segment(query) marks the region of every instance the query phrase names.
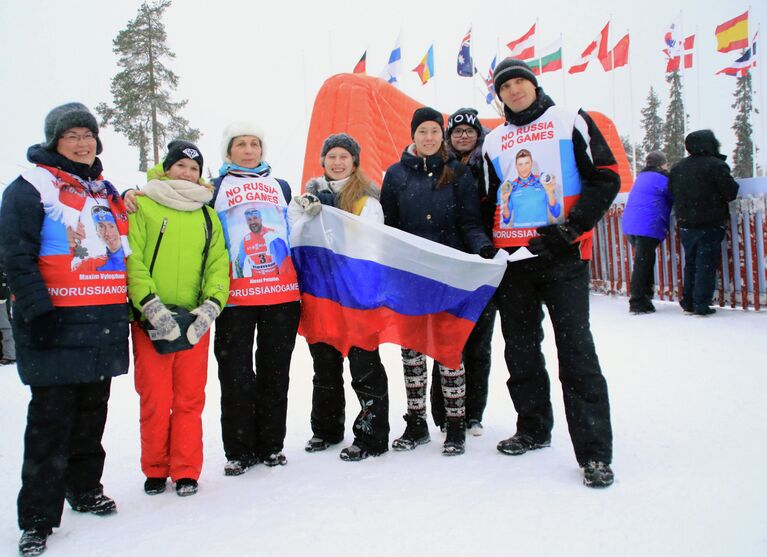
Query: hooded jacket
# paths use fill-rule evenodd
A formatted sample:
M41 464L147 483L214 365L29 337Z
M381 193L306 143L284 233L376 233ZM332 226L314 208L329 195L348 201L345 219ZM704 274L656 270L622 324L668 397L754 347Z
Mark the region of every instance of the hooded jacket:
M483 229L476 187L472 176L466 167L451 157L445 162L439 153L426 157L417 155L412 144L402 153L401 160L388 168L381 189L381 203L385 217L385 224L430 240L470 253L478 253L482 247L492 245ZM456 173L452 181L438 188L437 183L446 164Z
M729 203L736 198L739 187L731 174L729 166L725 162L726 156L719 153L719 143L711 130L699 130L689 134L685 140L685 146L689 155L670 169L669 189L674 199L673 207L680 228L704 228L722 226L729 221Z

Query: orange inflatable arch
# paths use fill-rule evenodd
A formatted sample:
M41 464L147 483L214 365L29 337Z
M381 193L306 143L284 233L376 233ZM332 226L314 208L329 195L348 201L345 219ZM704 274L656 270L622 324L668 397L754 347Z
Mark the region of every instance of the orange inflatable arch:
M422 105L382 79L361 74L338 74L326 80L318 93L314 104L305 152L302 182L302 188L311 177L321 175L320 154L323 141L331 134L344 132L354 137L361 145L361 166L365 172L376 184L380 185L385 171L390 165L398 161L404 148L411 143L410 122L413 112ZM633 182L628 159L616 128L612 121L601 113L588 111L605 137L617 160L621 179L621 192L628 192ZM481 119L484 126L491 130L503 122L503 118ZM445 115L445 122L451 112L461 107L456 107Z

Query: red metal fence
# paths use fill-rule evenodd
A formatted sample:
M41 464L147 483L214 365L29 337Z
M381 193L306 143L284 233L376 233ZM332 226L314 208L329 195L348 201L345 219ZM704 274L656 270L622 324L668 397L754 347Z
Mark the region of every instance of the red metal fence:
M758 311L767 305L767 273L765 269L765 247L767 243L767 194L756 197L750 196L737 199L730 204L731 220L722 249L722 263L717 273L717 287L714 300L721 306L739 307ZM633 266L633 250L622 230L622 216L625 203L614 204L595 229L591 273L592 289L611 294L627 295L630 288L630 277ZM680 241L679 229L672 215L670 233L658 248L655 272L655 291L659 300L679 301L682 294L684 256Z

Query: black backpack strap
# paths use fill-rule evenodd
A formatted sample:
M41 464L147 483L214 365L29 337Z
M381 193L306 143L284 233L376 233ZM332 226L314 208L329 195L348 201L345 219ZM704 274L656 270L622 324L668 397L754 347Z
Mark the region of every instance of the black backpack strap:
M198 303L202 294L205 277L205 271L209 250L212 240L212 221L208 212L209 208L203 205L202 210L205 221L205 241L201 269L201 289L198 295Z

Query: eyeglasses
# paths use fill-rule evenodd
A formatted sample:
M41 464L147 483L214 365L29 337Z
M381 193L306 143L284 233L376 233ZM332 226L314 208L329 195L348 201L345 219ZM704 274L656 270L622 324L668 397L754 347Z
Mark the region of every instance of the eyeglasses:
M461 137L463 136L469 138L477 137L478 133L474 128L465 128L463 129L456 129L451 132L451 137Z
M95 136L92 132L87 132L81 135L76 133L65 133L59 138L68 142L75 143L81 141L88 141L95 140Z

